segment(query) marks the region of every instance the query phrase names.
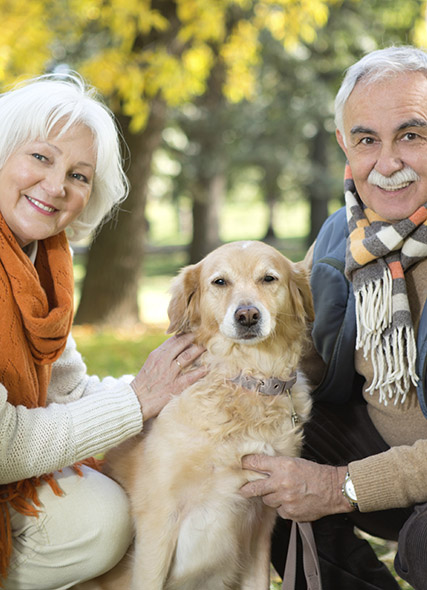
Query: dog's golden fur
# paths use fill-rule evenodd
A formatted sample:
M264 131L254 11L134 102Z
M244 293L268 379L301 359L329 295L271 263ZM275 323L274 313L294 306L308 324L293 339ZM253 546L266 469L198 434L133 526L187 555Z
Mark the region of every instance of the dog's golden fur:
M305 269L298 264L293 264L273 248L259 242L237 242L220 247L199 263L185 268L173 283L169 311L170 323L169 332L192 331L197 341L207 348L202 360L210 369L207 376L171 400L158 417L145 427L143 435L131 440L109 453L108 462L111 473L126 489L130 496L136 529L136 540L130 575L112 571L97 582L89 582L84 588L151 590L267 590L269 586L269 558L270 538L276 511L265 506L260 498L245 499L238 491L246 481L260 475L242 470L240 461L245 454L256 453L297 456L302 442L302 425L309 415L311 405L306 381L300 373L292 392L292 402L300 421L294 428L291 421L291 402L288 395L265 395L245 389L231 381L241 373L264 379L271 377L287 380L298 367L304 345L307 321L313 320L312 301Z

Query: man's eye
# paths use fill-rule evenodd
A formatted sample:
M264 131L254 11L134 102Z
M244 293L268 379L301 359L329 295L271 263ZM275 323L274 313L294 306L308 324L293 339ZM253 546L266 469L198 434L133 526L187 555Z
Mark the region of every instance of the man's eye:
M361 144L366 145L370 145L374 143L374 139L370 137L365 137L360 140L360 142Z
M409 132L405 134L404 137L405 140L413 141L413 140L417 139L418 135L415 133L413 132Z

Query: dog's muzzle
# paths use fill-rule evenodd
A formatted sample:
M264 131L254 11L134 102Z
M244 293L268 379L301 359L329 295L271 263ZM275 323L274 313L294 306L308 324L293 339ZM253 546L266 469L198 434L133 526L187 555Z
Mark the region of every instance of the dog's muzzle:
M245 339L250 339L259 335L259 333L262 315L259 309L255 306L247 305L248 306L242 305L235 310L234 317L234 322L240 338Z

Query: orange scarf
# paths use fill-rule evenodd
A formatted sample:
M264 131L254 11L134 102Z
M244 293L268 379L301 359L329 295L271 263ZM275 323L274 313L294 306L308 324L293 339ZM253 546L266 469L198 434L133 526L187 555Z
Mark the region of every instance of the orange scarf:
M8 402L16 406L21 405L32 408L45 406L52 364L63 352L71 327L73 315L73 275L72 260L67 239L64 232L39 242L35 266L23 251L0 213L0 383L8 390ZM19 482L0 486L0 576L5 578L12 549L12 537L8 506L26 515L37 516L39 503L36 488L43 480L48 481L56 495L62 494L51 474L36 478L32 478Z

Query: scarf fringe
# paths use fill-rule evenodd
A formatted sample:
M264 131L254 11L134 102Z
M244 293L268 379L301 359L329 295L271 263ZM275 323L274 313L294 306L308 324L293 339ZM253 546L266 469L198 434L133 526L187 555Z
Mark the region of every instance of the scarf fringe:
M419 378L416 371L416 343L413 328L409 326L401 326L379 339L377 335L372 336L363 348L364 358L367 359L369 352L374 374L371 385L366 390L371 396L375 391L379 391L379 401L386 405L394 397L394 404L405 402L407 394L412 383L416 388Z
M355 294L356 303L357 333L356 349L362 349L365 360L369 355L372 364L374 373L372 382L367 391L372 395L376 389L379 393L379 401L387 405L390 399L395 398L394 404L405 401L411 384L416 386L419 379L416 372L416 358L417 354L415 337L413 327L405 325L392 327L392 277L388 268L383 278L366 284ZM389 334L384 333L389 328Z
M392 323L392 278L389 269L383 277L373 282L366 283L359 291L355 292L356 319L357 325L357 332L356 349L362 349L366 359L368 352L373 346L378 347L381 335L384 331Z
M412 328L407 326L401 326L395 332L391 333L382 339L381 345L377 348L371 350L371 360L374 371L373 381L367 391L372 395L375 391L379 391L379 401L387 405L389 400L394 397L394 406L400 399L401 404L405 402L407 393L412 383L416 387L419 379L416 373L416 346L414 334ZM389 367L395 368L390 374ZM394 353L400 351L398 355Z

